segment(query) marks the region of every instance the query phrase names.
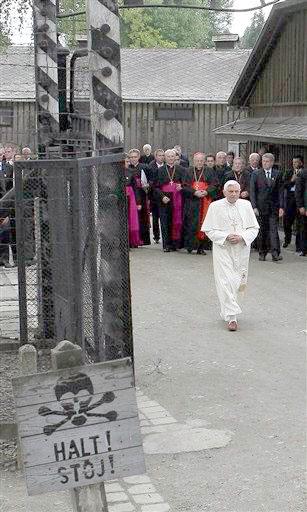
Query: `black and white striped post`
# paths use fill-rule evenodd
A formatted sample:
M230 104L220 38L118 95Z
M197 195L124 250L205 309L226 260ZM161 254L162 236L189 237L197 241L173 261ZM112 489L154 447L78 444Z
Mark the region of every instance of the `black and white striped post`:
M120 24L117 0L87 0L87 16L90 86L92 136L94 155L98 156L101 149L110 148L116 148L116 151L122 151L123 145L123 131L122 108L120 52Z
M35 71L36 85L37 121L38 143L38 154L39 158L45 158L48 154L48 147L58 138L59 132L59 106L58 73L57 38L57 22L56 18L57 10L57 0L34 0L33 6L34 28Z

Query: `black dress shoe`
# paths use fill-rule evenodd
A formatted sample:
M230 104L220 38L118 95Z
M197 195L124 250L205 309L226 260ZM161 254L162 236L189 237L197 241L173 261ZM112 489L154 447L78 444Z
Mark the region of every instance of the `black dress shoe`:
M284 258L280 255L276 254L272 254L272 261L277 262L282 260Z
M285 242L284 242L282 246L284 248L288 247L289 243Z
M204 249L198 249L197 252L198 255L206 255L206 253Z
M307 253L303 252L302 251L299 255L299 256L306 257L307 255Z
M171 252L170 248L164 248L163 251L167 253Z
M155 237L154 242L155 244L159 244L159 239L156 239Z
M259 255L259 261L265 261L266 257L265 255Z

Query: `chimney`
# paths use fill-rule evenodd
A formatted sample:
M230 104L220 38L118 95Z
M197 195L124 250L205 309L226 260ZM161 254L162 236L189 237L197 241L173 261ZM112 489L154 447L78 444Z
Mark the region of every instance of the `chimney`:
M76 41L78 45L78 48L87 48L87 35L83 34L77 34L76 37Z
M236 47L239 41L239 35L237 34L223 33L225 34L219 34L212 37L212 41L213 41L215 45L215 49L220 51L229 50L234 50Z

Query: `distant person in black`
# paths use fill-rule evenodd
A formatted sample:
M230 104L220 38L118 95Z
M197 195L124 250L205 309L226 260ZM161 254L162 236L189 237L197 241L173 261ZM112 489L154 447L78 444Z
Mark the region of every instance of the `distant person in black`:
M249 164L246 169L248 171L249 171L251 175L252 173L260 168L260 155L257 153L251 153L249 157Z
M216 154L215 163L215 167L216 175L219 181L221 190L222 190L224 182L224 178L226 173L228 170L226 163L226 158L227 156L225 152L221 151L220 151Z
M11 246L14 264L15 266L17 263L16 228L15 213L15 200L11 198L3 207L2 213L1 215L3 220L3 210L9 215L2 222L2 235L0 235L2 239L2 256L0 256L1 260L6 268L10 268L11 266L9 262L9 246ZM4 149L4 153L1 164L1 174L3 178L4 187L3 187L2 195L4 195L12 189L14 185L14 158L15 150L13 146L7 145Z
M259 237L258 241L259 257L259 261L265 261L267 253L271 251L272 261L276 262L283 259L280 253L280 243L278 231L278 219L283 216L283 188L282 173L274 167L274 155L270 153L265 153L262 158L262 162L263 168L256 171L251 175L250 192L251 203L260 225Z
M182 149L180 145L175 145L173 149L174 149L177 154L179 155L180 161L180 165L184 167L189 167L189 160L187 156L182 153Z
M232 151L228 151L226 155L226 166L228 170L232 170L234 160L235 156L235 153Z
M150 144L145 144L143 147L143 153L140 157L139 161L141 164L145 164L148 165L154 160L154 156L152 153L152 148Z
M205 166L213 171L214 171L215 167L215 155L211 154L207 154L205 158Z
M233 162L232 170L225 173L224 180L224 185L228 181L233 180L237 181L240 185L240 199L250 199L250 182L251 174L246 170L244 170L244 160L240 157L236 157Z
M184 199L183 218L183 234L184 246L190 255L194 249L198 255L206 255L205 246L208 239L204 232L201 231L201 227L204 221L210 204L217 196L219 184L214 174L214 170L205 166L205 154L200 152L194 154L193 163L194 165L185 171L183 182L183 195Z
M172 149L165 151L165 164L158 169L154 187L154 194L159 205L163 247L164 252L175 251L181 247L182 239L182 226L183 208L182 187L183 177L185 170L182 166L175 166L176 152Z
M149 170L147 165L139 163L140 155L140 151L137 149L131 149L128 154L130 160L130 164L129 169L131 170L136 186L137 196L139 199L139 204L140 208L138 211L139 215L140 235L143 245L150 245L150 219L149 212L148 193L150 184L149 183Z
M307 256L307 169L303 169L299 171L296 182L295 193L297 207L299 211L299 223L298 228L300 235L300 256Z
M149 195L151 203L152 220L153 228L153 237L155 243L159 243L160 239L159 214L159 205L153 191L154 184L157 177L158 169L164 165L165 157L163 149L157 149L154 154L154 160L149 164L150 184L151 185Z
M283 221L285 238L284 240L283 247L286 248L291 243L292 237L292 229L296 220L299 225L299 214L296 202L295 191L296 187L296 183L299 172L303 169L303 158L301 155L293 156L292 165L292 169L285 172L283 180L284 182L284 207L285 209ZM300 243L300 233L298 229L296 231L296 252L301 252Z

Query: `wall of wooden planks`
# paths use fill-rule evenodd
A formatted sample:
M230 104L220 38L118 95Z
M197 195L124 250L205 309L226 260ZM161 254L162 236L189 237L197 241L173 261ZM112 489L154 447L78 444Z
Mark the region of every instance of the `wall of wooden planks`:
M255 117L268 115L268 108L270 108L270 116L298 116L307 115L307 40L306 36L307 22L307 8L294 14L289 18L263 71L257 82L255 89L250 99L250 105L252 109L252 113Z
M23 102L0 102L0 145L11 144L15 144L21 149L22 147L29 146L34 152L36 148L36 111L35 102L21 101ZM1 122L1 109L7 109L11 111L11 122L3 124Z
M220 150L227 150L227 138L218 137L212 132L215 128L233 121L238 117L238 111L229 108L224 104L204 104L196 103L191 105L180 103L131 103L125 102L124 107L125 150L135 147L140 148L146 143L150 143L154 149L159 148L167 149L179 143L182 147L184 152L191 156L195 151L216 152ZM13 114L12 126L0 126L0 145L7 143L13 143L19 146L29 146L35 152L36 144L36 127L35 102L14 102L10 103L0 102L0 112L2 107L11 106ZM163 107L173 111L177 108L193 107L193 120L156 120L156 109ZM78 110L82 112L81 121L76 124L73 119L72 128L75 133L78 128L89 133L88 112L88 106L86 101L79 106Z
M135 148L141 148L146 143L150 143L154 149L159 148L167 149L172 147L176 144L180 144L183 148L183 152L190 155L197 151L213 152L214 153L220 150L227 150L227 138L216 137L212 130L222 125L232 122L238 115L237 111L230 109L224 104L203 104L197 103L193 104L193 120L189 121L183 120L156 120L156 109L161 107L171 109L188 107L188 104L150 103L124 103L124 115L125 149Z
M307 146L292 145L273 143L275 142L270 143L259 140L260 141L250 141L247 145L247 150L248 154L254 152L258 152L261 147L266 147L267 151L271 152L274 154L276 161L275 163L279 166L282 171L286 170L291 168L292 164L292 160L295 155L302 155L306 164L307 160Z

